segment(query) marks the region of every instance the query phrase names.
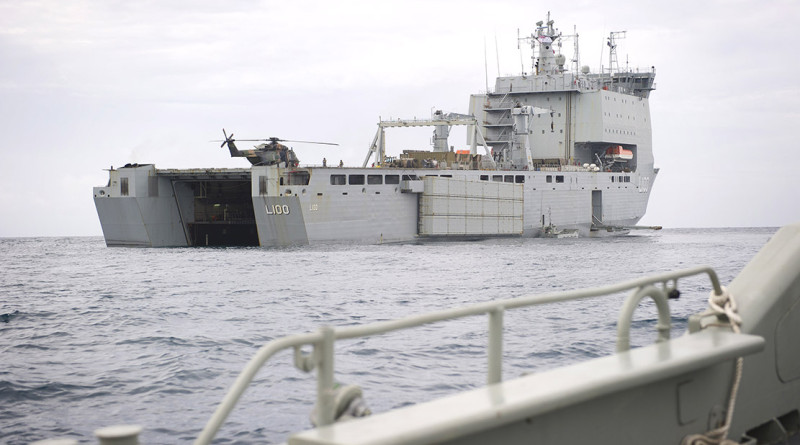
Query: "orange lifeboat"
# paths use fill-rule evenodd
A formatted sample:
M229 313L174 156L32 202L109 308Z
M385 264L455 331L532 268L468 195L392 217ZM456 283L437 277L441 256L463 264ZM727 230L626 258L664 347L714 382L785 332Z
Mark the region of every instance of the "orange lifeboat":
M611 160L615 162L626 162L629 160L633 159L633 151L625 149L622 146L618 145L609 147L605 152L605 158Z

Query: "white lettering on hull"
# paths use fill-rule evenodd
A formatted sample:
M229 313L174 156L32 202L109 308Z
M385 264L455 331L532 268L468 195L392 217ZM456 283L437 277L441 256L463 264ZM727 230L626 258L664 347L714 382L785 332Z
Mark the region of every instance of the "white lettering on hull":
M290 214L290 209L288 205L266 205L266 211L267 215L286 215Z

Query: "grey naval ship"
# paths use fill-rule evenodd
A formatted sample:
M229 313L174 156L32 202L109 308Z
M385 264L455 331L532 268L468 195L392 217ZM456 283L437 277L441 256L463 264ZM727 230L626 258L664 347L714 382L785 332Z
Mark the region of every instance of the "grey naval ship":
M617 40L625 34L612 32L608 39L608 66L595 73L579 63L577 35L564 36L547 16L549 20L537 22L535 32L519 40L530 44L532 52L530 73L497 78L493 90L470 96L468 114L435 111L430 119L382 120L361 167L337 165L301 166L294 151L277 138L264 139L252 149L240 151L232 134L221 141L234 157L245 157L252 165L245 169L157 169L153 164L131 164L109 171L109 183L92 191L107 246L141 247L234 245L281 246L336 241L377 243L430 239L456 239L504 236L601 236L628 233L644 215L658 168L654 168L649 102L650 92L655 89L655 69L620 69L616 54ZM385 133L386 128L432 126L434 147L429 151L406 150L396 155L386 154ZM466 126L468 149L456 150L447 143L452 126ZM560 51L566 39L574 43L574 56L570 60Z

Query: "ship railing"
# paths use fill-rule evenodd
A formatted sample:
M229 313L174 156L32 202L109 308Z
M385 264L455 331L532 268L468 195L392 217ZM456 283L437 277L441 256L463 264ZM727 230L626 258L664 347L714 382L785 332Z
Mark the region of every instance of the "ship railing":
M487 118L483 122L484 125L505 126L513 126L513 121L511 113L511 108L488 108L485 110L499 111L499 113L493 113L493 115L487 115Z
M334 391L334 349L335 341L373 336L449 320L482 315L488 316L487 386L502 382L502 369L504 314L509 310L548 304L605 296L631 290L631 294L623 303L617 323L617 353L630 349L630 338L629 333L634 311L642 299L649 297L654 301L658 310L657 342L669 340L671 326L668 299L676 295L679 279L702 274L708 275L715 295L723 295L723 289L714 270L706 265L600 287L519 297L481 303L463 307L436 311L395 320L383 321L357 326L337 327L324 326L315 332L289 336L274 340L259 349L238 377L196 440L195 445L210 444L217 432L257 373L272 356L279 352L290 348L294 350L294 365L305 373L317 369L317 426L331 425L335 420ZM303 352L302 347L312 347L311 353Z
M517 104L513 101L504 101L506 102L491 103L486 105L485 110L496 110L508 112Z
M490 95L506 95L516 93L524 94L529 93L556 92L579 91L577 92L595 91L599 89L597 82L589 79L577 79L573 85L560 86L552 85L534 85L527 89L515 89L507 87L501 88L497 88L487 93ZM514 106L514 102L509 103L508 102L499 105L495 105L495 108L502 108L503 106L513 108Z
M537 171L554 172L580 172L593 171L588 168L581 165L563 164L552 164L549 163L545 164L535 164L535 168Z
M502 127L502 128L496 135L494 139L497 140L502 141L506 141L511 142L512 136L512 130L506 127Z

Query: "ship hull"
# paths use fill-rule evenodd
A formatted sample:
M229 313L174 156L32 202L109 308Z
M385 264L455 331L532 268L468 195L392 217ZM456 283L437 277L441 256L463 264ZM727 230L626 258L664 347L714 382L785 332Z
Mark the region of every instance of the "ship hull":
M542 235L542 226L552 224L562 229L577 229L582 238L626 234L625 227L634 226L645 213L651 185L657 173L622 173L574 171L499 171L371 168L315 168L283 169L275 166L230 170L157 170L151 165L113 169L108 186L94 188L95 203L107 246L165 247L231 245L285 246L332 242L380 243L425 240L490 238L504 236L537 237ZM121 196L121 182L127 182L127 195Z

